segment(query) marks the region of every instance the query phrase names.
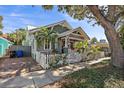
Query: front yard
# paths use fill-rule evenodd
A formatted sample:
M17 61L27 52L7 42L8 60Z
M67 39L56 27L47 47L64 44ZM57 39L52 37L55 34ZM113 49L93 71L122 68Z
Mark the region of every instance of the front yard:
M9 58L1 59L0 62L0 77L1 81L5 80L9 78L7 77L13 77L13 81L8 81L3 83L1 82L1 87L19 87L18 84L21 80L21 87L27 87L27 85L31 86L32 85L36 87L43 87L47 88L50 87L50 88L54 87L59 88L57 87L64 88L112 88L110 87L117 88L124 88L124 70L119 69L111 66L109 64L110 60L107 59L101 62L100 59L98 63L98 61L94 61L90 62L94 64L91 65L90 63L90 66L83 63L70 64L66 66L61 67L53 70L41 70L42 68L30 57L27 57L23 58ZM32 77L32 79L31 79L28 77ZM26 79L26 81L24 81L22 80ZM26 83L24 82L28 81L28 83ZM31 72L34 71L33 73ZM82 70L79 70L80 69ZM33 83L34 82L36 83Z
M61 80L49 85L43 87L56 87L71 88L112 88L110 87L115 88L124 88L124 71L117 68L113 67L109 65L109 61L103 61L103 62L90 66L92 67L87 68L74 72L73 73L66 76Z

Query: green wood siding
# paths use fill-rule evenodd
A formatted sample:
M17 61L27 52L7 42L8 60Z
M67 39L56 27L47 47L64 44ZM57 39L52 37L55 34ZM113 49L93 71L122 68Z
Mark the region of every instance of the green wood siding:
M56 25L58 26L54 26L53 30L57 32L58 33L62 33L69 30L69 28L61 26L62 25ZM50 27L50 29L51 29L51 28Z
M69 28L61 26L62 25L58 25L54 27L53 30L54 31L55 31L60 34L61 33L65 32L71 29L69 29ZM54 49L58 52L61 53L62 52L61 49L60 45L58 43L60 42L56 42L57 44L56 45L56 49L55 46L55 42L53 42L52 45L52 49Z

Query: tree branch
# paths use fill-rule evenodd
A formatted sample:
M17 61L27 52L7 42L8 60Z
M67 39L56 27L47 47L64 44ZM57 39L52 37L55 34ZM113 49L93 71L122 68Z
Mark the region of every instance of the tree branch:
M115 36L112 35L116 35L116 31L113 24L109 23L111 22L105 18L102 14L100 10L97 5L87 5L90 10L93 14L99 21L101 25L102 26L104 26L102 27L106 30L104 31L109 31L108 33L114 38ZM110 30L110 29L111 29L112 30Z
M108 16L111 21L114 19L116 11L116 5L108 5Z

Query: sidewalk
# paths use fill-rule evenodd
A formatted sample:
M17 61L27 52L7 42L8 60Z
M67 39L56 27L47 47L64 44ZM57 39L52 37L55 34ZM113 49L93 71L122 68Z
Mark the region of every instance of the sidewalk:
M45 70L37 71L26 74L19 76L14 77L12 78L4 79L0 79L0 88L25 88L23 87L31 88L35 88L42 87L46 85L62 79L65 75L69 74L75 71L77 71L81 69L85 68L85 63L83 62L80 63L70 64L67 66L61 67L57 69L52 71L50 70ZM110 57L105 57L107 58L102 58L96 61L90 61L88 64L90 65L98 63L104 60L110 59Z

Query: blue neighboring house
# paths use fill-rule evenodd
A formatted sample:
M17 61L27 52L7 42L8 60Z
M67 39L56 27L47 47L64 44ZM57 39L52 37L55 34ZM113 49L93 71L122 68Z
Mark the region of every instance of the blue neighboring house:
M3 57L6 53L6 49L10 48L8 47L11 46L13 43L6 39L2 37L0 37L0 57Z

